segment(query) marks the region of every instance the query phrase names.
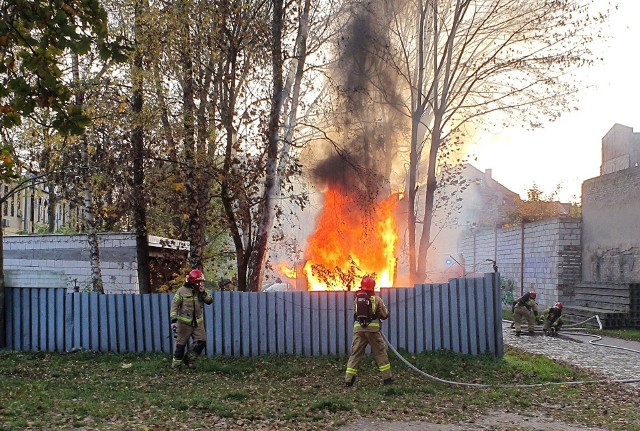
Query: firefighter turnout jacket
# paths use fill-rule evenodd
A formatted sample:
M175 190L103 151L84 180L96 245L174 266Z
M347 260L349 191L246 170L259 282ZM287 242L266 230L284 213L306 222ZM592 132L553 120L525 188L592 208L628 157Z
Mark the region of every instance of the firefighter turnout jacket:
M543 330L548 330L552 328L559 330L562 325L563 325L563 321L561 317L563 311L554 306L549 308L543 312L544 319Z
M196 286L190 283L187 283L178 289L173 299L170 312L170 318L172 322L177 321L195 327L199 325L203 320L203 305L212 303L213 299L207 291L199 292Z
M382 298L372 293L369 298L371 303L371 322L365 327L358 322L356 310L357 305L354 301L353 307L354 323L354 333L359 332L380 332L381 321L387 319L389 315L389 312Z

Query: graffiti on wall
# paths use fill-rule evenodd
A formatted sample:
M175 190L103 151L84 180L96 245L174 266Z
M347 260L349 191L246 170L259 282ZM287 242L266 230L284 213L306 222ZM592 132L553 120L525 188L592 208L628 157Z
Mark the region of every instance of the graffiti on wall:
M625 250L615 248L604 250L596 250L591 256L591 272L594 281L615 282L633 282L640 279L640 265L635 265L636 261L640 259L640 247L632 247Z
M504 277L500 277L500 290L501 300L504 309L505 306L510 308L512 306L514 299L514 283L512 279L507 279Z

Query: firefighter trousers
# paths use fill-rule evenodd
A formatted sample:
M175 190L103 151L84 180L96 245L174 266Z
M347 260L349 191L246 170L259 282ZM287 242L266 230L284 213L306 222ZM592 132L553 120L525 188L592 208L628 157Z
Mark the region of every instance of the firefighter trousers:
M380 331L372 332L363 331L354 333L350 356L347 363L347 367L345 377L345 382L350 382L357 373L358 369L361 364L364 357L367 345L371 345L371 351L383 379L387 379L392 377L391 368L387 352L387 347Z
M514 310L514 323L516 334L521 332L522 321L525 320L527 321L527 328L529 332L533 332L535 323L534 316L533 312L525 306L516 306Z
M185 357L192 362L196 357L200 355L206 342L206 333L203 321L195 327L179 321L178 320L177 325L174 353L174 361L179 360L183 360ZM185 352L185 348L188 343L190 338L194 341L189 348L189 350Z

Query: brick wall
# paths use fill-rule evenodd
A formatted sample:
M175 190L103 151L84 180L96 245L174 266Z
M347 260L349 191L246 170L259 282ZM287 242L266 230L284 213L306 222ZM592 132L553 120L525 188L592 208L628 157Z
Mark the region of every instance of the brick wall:
M557 301L570 302L576 285L581 281L581 222L577 219L556 219L523 224L524 228L520 226L512 228L481 230L463 235L459 245L459 251L464 258L465 269L466 273L492 272L491 263L485 259L496 259L500 276L513 282L515 295L534 289L539 295L538 303L544 306L550 306Z

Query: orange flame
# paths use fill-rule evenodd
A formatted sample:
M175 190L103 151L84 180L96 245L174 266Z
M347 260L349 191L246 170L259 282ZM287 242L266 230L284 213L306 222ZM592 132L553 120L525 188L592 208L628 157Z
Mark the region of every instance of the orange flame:
M312 291L323 290L354 290L358 288L360 279L365 275L373 275L376 281L376 287L392 287L395 279L396 266L397 228L394 215L398 201L397 194L375 204L364 211L355 203L354 196L344 195L334 188L330 188L325 194L324 206L316 221L316 229L308 239L305 254L304 273L307 277L308 289Z
M282 262L283 263L278 263L274 265L274 269L280 274L288 278L292 279L296 279L297 277L296 268L292 268L287 265L286 263Z

